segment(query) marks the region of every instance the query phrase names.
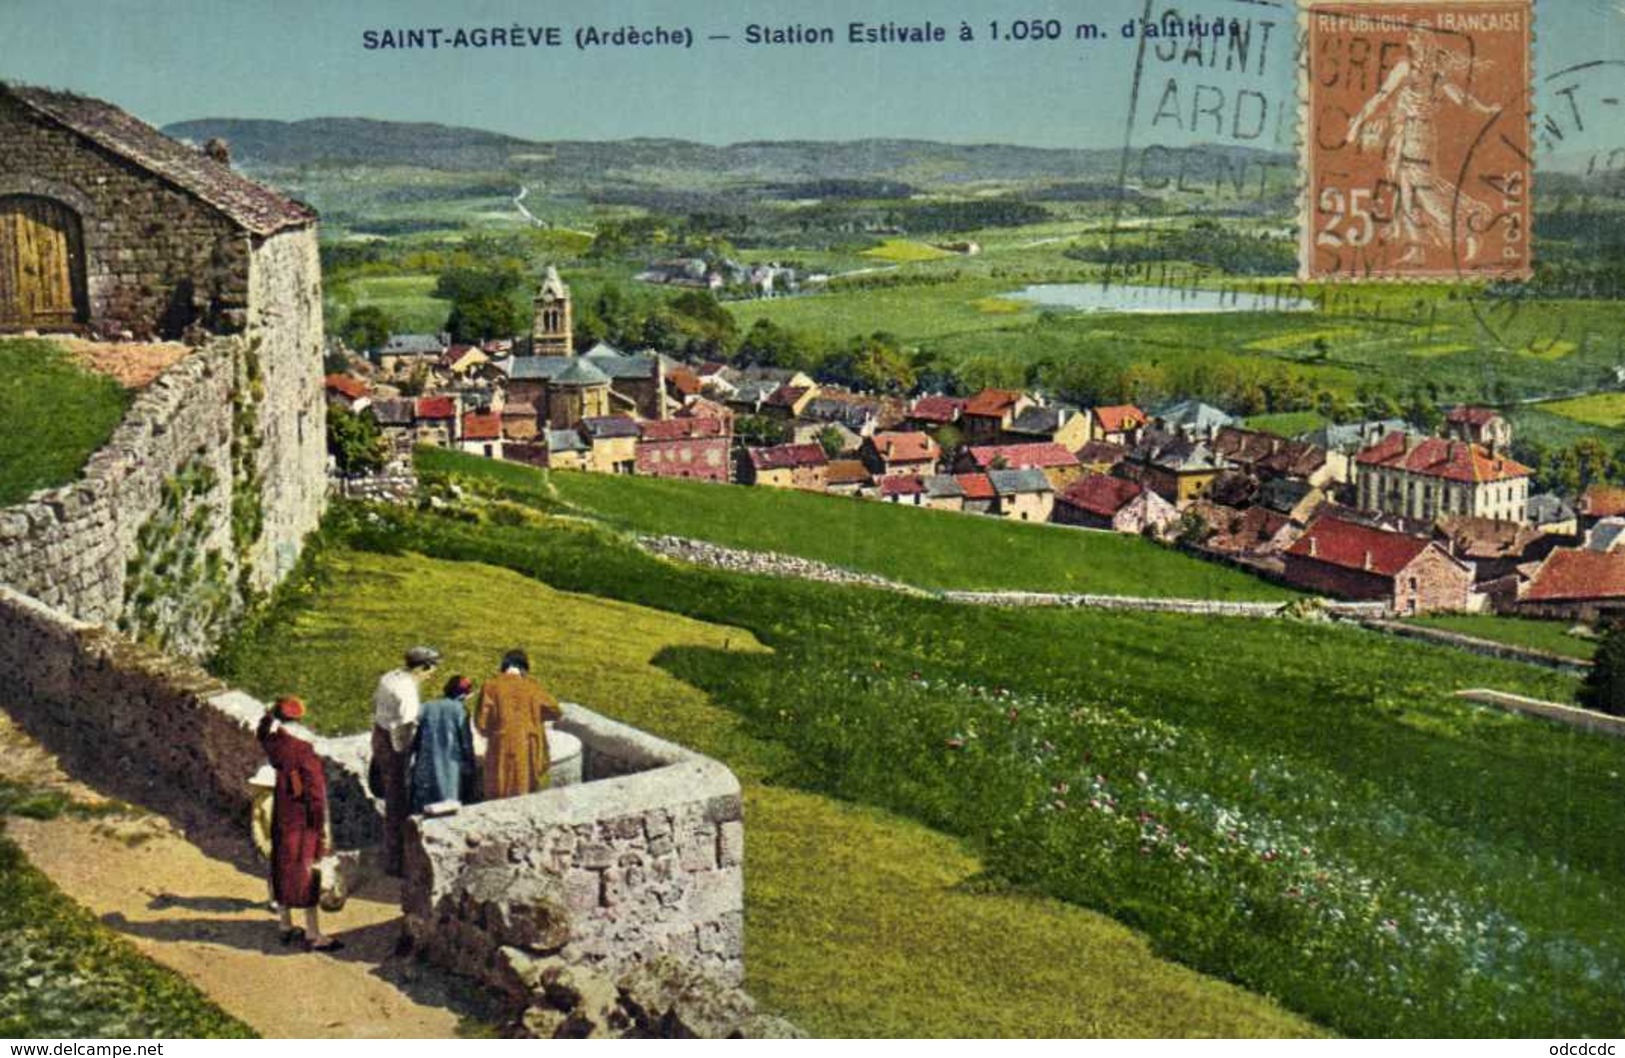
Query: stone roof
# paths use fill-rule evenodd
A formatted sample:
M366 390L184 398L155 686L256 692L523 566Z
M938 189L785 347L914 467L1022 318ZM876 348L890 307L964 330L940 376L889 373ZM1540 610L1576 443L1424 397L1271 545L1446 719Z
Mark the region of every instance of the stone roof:
M567 365L549 380L554 384L568 386L589 386L608 385L611 379L591 361L579 358L560 358L568 361Z
M539 296L551 296L559 299L563 299L569 296L568 288L553 265L548 265L545 271L539 292Z
M394 356L407 355L425 356L429 355L440 356L445 348L438 336L427 334L396 334L391 336L381 351L382 355L390 355Z
M576 430L566 429L548 429L546 433L547 445L550 452L584 452L589 449L589 445Z
M1303 435L1301 439L1330 451L1351 453L1366 447L1393 433L1416 433L1409 423L1399 419L1387 419L1345 424L1329 424Z
M374 419L381 426L409 426L413 423L414 403L411 398L389 398L374 401L368 408Z
M1527 601L1552 601L1625 598L1625 552L1600 552L1581 549L1558 548L1552 551L1536 572L1522 600Z
M625 416L602 416L585 418L581 422L580 427L583 432L595 439L635 438L640 436L639 424L634 420Z
M849 459L830 460L826 473L826 481L829 486L852 485L868 485L871 480L868 470L860 460Z
M266 236L287 229L311 225L318 219L315 210L243 176L192 147L176 141L110 103L88 97L36 87L0 84L0 91L29 110L88 139L99 146L164 179L212 207L252 234Z
M455 419L457 412L456 402L452 397L444 396L418 398L414 409L416 418L422 420L440 420Z
M1185 400L1166 406L1151 416L1166 427L1203 432L1232 425L1237 421L1221 409L1197 400Z
M1027 493L1052 492L1053 490L1048 479L1040 469L1011 469L1009 470L991 470L986 472L995 492L1001 496Z
M929 475L924 478L926 493L930 498L945 498L962 497L966 496L966 491L958 478L952 475Z
M1499 417L1499 413L1492 409L1465 405L1461 405L1452 409L1446 417L1447 421L1453 423L1460 423L1478 426L1486 425Z
M1529 497L1526 506L1527 519L1535 525L1558 523L1573 520L1577 517L1574 509L1560 497L1554 494L1547 493Z

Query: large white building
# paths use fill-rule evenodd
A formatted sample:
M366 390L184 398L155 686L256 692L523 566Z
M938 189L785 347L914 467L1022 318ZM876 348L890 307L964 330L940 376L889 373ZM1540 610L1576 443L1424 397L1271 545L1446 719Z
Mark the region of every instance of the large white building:
M1355 480L1360 508L1429 522L1445 516L1467 515L1505 521L1526 521L1530 469L1491 448L1461 440L1419 437L1394 432L1357 455Z

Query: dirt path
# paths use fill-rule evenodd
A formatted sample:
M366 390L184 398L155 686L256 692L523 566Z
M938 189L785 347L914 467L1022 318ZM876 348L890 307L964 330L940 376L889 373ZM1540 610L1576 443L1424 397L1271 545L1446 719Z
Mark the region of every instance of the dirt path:
M266 907L267 887L245 836L222 826L192 825L186 834L164 815L140 812L85 819L70 813L48 821L11 817L6 830L33 863L67 894L137 946L144 954L184 975L224 1009L267 1037L448 1037L456 1035L462 1012L477 1013L478 1002L436 971L394 954L399 914L395 884L382 878L368 885L337 915L323 915L324 930L346 941L346 950L332 955L291 951L278 943L275 918ZM94 804L105 800L94 790L62 772L53 759L0 712L0 776L57 790L79 802Z

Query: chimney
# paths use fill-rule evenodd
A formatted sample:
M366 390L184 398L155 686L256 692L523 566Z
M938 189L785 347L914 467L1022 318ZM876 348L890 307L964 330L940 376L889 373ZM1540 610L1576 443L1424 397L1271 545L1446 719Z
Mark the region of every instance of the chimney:
M212 137L204 144L203 151L210 159L223 166L230 167L230 149L227 141L219 137Z
M1318 553L1318 540L1314 535L1310 535L1309 540L1309 557L1317 557Z
M1365 571L1369 571L1373 569L1372 554L1369 548L1364 551L1363 568Z

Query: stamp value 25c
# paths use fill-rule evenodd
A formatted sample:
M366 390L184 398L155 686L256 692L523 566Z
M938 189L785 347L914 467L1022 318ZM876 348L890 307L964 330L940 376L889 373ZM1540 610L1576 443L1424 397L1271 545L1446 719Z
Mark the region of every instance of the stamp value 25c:
M1304 279L1335 280L1450 279L1521 279L1530 275L1531 131L1531 13L1529 0L1305 0L1303 211L1299 270Z

